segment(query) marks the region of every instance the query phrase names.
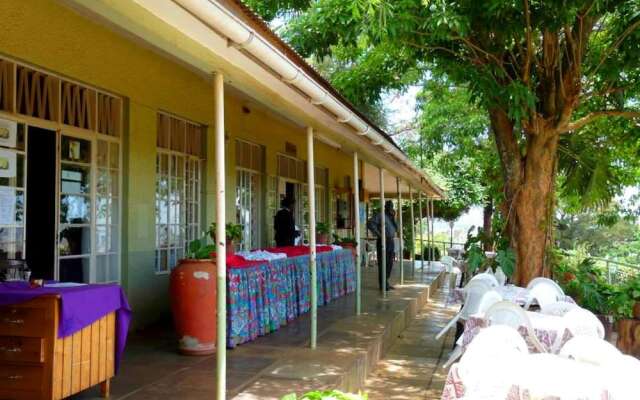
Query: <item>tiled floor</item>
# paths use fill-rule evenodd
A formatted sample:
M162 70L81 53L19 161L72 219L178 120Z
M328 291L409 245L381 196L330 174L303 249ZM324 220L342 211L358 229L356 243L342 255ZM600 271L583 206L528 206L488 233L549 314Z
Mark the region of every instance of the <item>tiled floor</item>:
M447 373L441 366L447 359L453 345L454 329L450 330L445 337L439 340L435 340L435 336L458 309L454 306L446 306L447 290L441 290L435 294L419 313L406 330L399 335L398 339L385 355L384 359L378 363L374 372L369 377L363 390L367 393L370 400L440 399Z
M426 377L434 370L430 366L437 361L437 343L428 343L428 336L435 329L430 312L434 313L435 323L440 324L445 318L441 308L430 306L419 312L418 320L405 331L397 344L389 350L385 347L406 327L407 316L416 312L417 299L425 299L428 289L437 274L417 271L414 280L407 280L407 284L389 293L388 299L383 300L377 288L375 270L365 268L363 276L363 316L354 317L355 296L350 295L318 309L318 347L315 351L308 348L310 319L307 314L274 333L228 351L227 397L241 399L278 399L285 394L293 392L300 394L312 389L361 387L365 377L374 367L366 360L377 360L384 350L388 350L387 358L377 369L403 370L402 375L386 376L380 373L374 374L369 384L372 391L371 399L392 397L379 397L375 379L397 382L397 391L407 394L407 389L399 386L414 384L419 393L427 392L437 381ZM119 373L111 382L112 399L215 399L215 356L201 357L188 357L177 354L174 337L169 323L131 334ZM94 388L77 395L74 399L98 399L98 389ZM411 277L410 265L405 265L405 277ZM392 282L398 282L396 272Z

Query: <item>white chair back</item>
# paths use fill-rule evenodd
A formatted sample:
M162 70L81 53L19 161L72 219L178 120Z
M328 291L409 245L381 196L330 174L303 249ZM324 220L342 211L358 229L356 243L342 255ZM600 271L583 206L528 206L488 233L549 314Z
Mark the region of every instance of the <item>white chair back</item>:
M565 296L562 290L555 282L551 283L544 281L538 281L529 291L527 301L525 305L525 309L528 309L535 300L541 308L553 303L564 300Z
M527 289L531 289L541 283L545 283L553 286L557 288L558 291L564 295L564 293L561 287L556 282L551 279L543 277L537 277L533 279L532 279L527 286Z
M468 319L472 315L478 313L482 299L487 292L491 291L492 287L484 280L478 280L476 281L472 281L467 284L464 289L465 297L465 302L461 311L461 319Z
M491 306L485 313L484 318L488 320L492 326L495 325L505 325L517 330L521 327L524 327L527 333L528 338L535 348L540 352L547 352L547 351L538 340L529 318L524 310L520 306L508 301L501 301Z
M495 290L490 290L485 292L480 301L477 312L478 315L483 316L490 307L495 304L503 300L502 295Z
M446 255L441 257L440 262L445 265L446 272L451 273L453 272L454 265L456 264L455 260L451 257Z
M467 319L473 314L477 313L482 297L485 293L491 290L491 286L487 283L480 280L470 282L464 287L465 298L465 302L460 312L453 317L434 338L439 339L460 319Z
M484 272L476 275L471 278L469 282L470 283L474 281L484 281L488 283L493 287L495 287L499 286L497 279L491 274Z
M577 361L600 365L614 364L621 360L622 354L615 346L605 341L595 337L581 336L577 336L566 342L559 353L560 356L573 359Z
M460 361L461 364L468 363L472 360L482 362L483 358L485 363L494 356L507 352L516 352L524 354L528 354L529 352L527 344L518 331L508 326L502 325L493 325L481 330L468 345L466 350Z
M500 286L504 286L507 280L507 276L506 275L500 266L497 267L494 275Z
M605 336L605 330L601 321L591 312L585 309L577 307L571 310L570 310L563 316L563 320L569 330L574 337L583 336L598 338L602 340Z
M574 303L569 302L565 301L558 301L552 303L546 304L542 307L540 311L542 314L555 316L562 317L568 312L572 310L580 307Z

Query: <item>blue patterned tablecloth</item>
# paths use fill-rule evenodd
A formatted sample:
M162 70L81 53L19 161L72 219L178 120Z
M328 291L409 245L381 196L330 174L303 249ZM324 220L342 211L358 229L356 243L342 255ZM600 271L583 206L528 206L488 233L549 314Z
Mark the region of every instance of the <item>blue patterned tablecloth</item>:
M310 310L310 276L309 255L281 259L246 268L229 269L227 275L228 288L227 299L227 343L230 348L274 331L300 315ZM317 254L318 294L318 305L322 306L335 299L355 291L356 276L353 252L344 249Z

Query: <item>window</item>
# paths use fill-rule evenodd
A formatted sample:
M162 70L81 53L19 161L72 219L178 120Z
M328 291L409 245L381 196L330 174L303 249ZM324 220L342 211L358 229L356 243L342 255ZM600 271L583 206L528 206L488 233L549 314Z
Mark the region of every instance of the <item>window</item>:
M327 217L328 212L327 208L327 199L328 173L328 169L320 167L315 167L315 194L316 216L316 222L326 223L328 222Z
M201 165L203 146L202 146L204 130L202 126L160 112L158 116L157 135L156 181L156 256L155 267L157 272L167 272L177 264L178 260L184 257L186 247L190 241L200 236L201 222L200 216L201 198Z
M261 219L262 173L264 170L264 147L241 140L236 140L236 222L243 226L241 246L242 250L249 250L259 248L262 242L261 233Z
M0 191L5 207L0 219L0 259L20 259L24 258L25 238L24 234L25 228L25 129L24 124L17 124L12 121L0 120L0 130L10 135L18 135L15 144L9 143L0 143L1 158L8 161L7 170L12 171L10 163L15 162L15 173L3 173L0 179Z

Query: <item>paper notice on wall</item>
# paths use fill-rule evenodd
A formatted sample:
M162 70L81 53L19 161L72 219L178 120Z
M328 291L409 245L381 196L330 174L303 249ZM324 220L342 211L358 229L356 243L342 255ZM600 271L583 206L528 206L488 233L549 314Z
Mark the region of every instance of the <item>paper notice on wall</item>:
M16 193L14 188L6 187L0 187L0 225L9 225L15 223L16 197Z
M13 151L2 149L0 149L0 177L8 178L12 178L16 176L16 153Z
M3 119L0 119L0 146L14 148L16 147L17 127L17 122Z

